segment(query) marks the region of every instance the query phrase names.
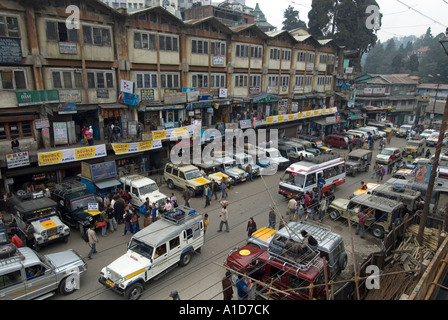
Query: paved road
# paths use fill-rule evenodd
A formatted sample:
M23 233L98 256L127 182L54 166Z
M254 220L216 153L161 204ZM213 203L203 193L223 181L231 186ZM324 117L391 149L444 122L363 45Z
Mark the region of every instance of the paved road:
M246 244L247 238L246 226L249 218L253 216L258 227L268 226L268 209L272 202L271 197L279 209L280 213L285 213L287 200L278 194L278 184L283 172L278 172L274 175L255 179L254 182L246 182L231 188L229 192L229 218L230 232L218 233L220 207L218 202L213 200L211 206L204 210L205 198L195 198L191 200L191 206L201 212L209 214L210 224L205 237L205 243L201 254L196 254L189 265L183 268L178 267L156 281L150 281L141 299L160 300L172 299L168 296L172 289L178 290L182 299L189 299L222 300L221 281L225 271L221 265L230 249ZM98 299L107 300L119 300L124 299L102 286L98 281L99 273L102 268L120 256L125 252L130 235L121 236L122 224L119 232L113 233L104 238L97 232L100 242L97 246L99 253L93 256L93 260L88 260L88 271L81 283L81 289L69 296L56 295L50 299L59 300L94 300ZM348 226L345 220L331 221L328 217L323 221L336 232L343 236L347 253L349 258L348 267L342 275L351 275L353 268L353 258L358 264L371 252L378 250L380 241L367 232L364 240L357 236L353 237L355 253L352 252L352 238L348 231ZM73 230L69 242L57 244L42 249L42 253L56 252L68 248L73 248L83 256L87 256L89 249L88 245L82 240L77 231ZM371 172L359 174L355 177L347 177L346 183L336 190L336 197L348 198L354 190L359 188L361 179L367 182L375 180L370 179ZM391 146L404 147L405 139L393 137ZM160 190L167 195L172 193L164 184ZM181 200L181 190L174 190L175 195ZM348 154L347 150L335 150L343 155ZM374 157L378 152L377 144Z

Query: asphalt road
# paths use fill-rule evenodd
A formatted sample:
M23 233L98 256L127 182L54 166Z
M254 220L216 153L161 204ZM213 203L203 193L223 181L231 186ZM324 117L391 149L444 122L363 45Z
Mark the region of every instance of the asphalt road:
M209 213L210 223L205 238L205 243L200 254L194 255L189 265L185 267L177 267L159 279L149 281L141 298L145 300L168 300L171 290L178 290L182 300L222 300L221 280L225 272L222 264L231 249L246 244L247 238L246 226L249 218L253 217L258 227L267 226L269 208L274 200L280 213L284 214L286 210L287 200L278 193L278 184L283 172L278 172L274 175L257 178L252 182L245 182L230 189L228 200L230 204L228 208L230 232L218 232L220 207L218 201L212 200L211 206L204 209L205 198L195 198L191 200L191 206L203 213ZM91 260L87 260L88 266L88 271L81 281L81 289L68 296L56 295L49 299L58 300L120 300L125 299L101 285L98 281L100 270L105 266L126 252L126 245L132 236L128 235L122 236L123 225L119 225L119 230L104 237L97 230L97 235L100 241L97 246L98 253ZM326 216L324 223L331 227L333 231L343 236L348 257L348 266L342 276L351 277L354 261L357 266L370 252L378 251L380 241L367 231L365 239L350 235L348 225L344 219L333 221ZM43 248L41 252L45 254L72 248L85 258L90 248L81 238L77 230L73 230L68 243L59 243ZM360 187L360 181L375 182L370 178L371 172L359 174L355 177L346 177L346 183L336 189L336 198L348 198L352 192ZM182 203L181 190L170 190L163 184L160 189L168 196L173 192ZM407 141L402 138L394 137L390 146L403 147ZM342 155L346 155L349 151L336 149ZM376 143L374 157L378 152L378 144ZM388 179L391 175L385 175L384 180ZM430 152L435 152L433 147ZM354 254L352 248L356 248Z

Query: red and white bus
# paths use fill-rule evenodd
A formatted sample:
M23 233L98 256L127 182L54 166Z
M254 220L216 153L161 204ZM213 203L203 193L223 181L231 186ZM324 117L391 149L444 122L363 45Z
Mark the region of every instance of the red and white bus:
M344 158L342 158L338 155L320 155L320 156L291 164L286 170L279 184L279 193L288 198L305 194L306 192L318 187L319 180L323 186L322 187L322 193L331 189L333 193L335 188L345 182L346 175Z

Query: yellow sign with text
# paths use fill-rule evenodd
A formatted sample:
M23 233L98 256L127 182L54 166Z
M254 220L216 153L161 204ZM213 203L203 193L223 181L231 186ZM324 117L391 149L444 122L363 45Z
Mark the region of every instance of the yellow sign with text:
M39 162L42 165L46 165L60 163L62 160L63 156L63 152L61 151L54 151L56 152L40 153L38 154Z

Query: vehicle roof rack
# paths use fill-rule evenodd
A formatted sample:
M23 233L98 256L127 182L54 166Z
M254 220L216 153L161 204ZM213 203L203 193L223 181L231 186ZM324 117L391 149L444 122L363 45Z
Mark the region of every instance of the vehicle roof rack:
M74 181L59 183L61 184L56 184L54 188L54 192L62 196L67 193L71 193L79 191L86 190L87 189L86 185L80 182L81 181L72 180Z
M320 252L317 250L307 250L307 252L300 254L296 254L291 252L287 250L286 245L286 241L289 240L293 242L298 243L297 241L281 237L278 239L273 239L270 244L268 248L269 259L275 259L279 261L283 262L283 264L293 268L297 268L299 270L308 270L320 256Z
M318 164L331 160L333 160L341 157L340 155L336 153L331 153L333 154L322 154L318 155L313 158L306 158L306 160L305 161Z
M197 216L197 210L186 207L181 208L177 207L179 208L173 208L168 211L161 214L162 219L163 219L172 223L178 224L182 223L186 220L189 219L194 216Z
M27 192L23 190L18 190L16 193L16 197L23 201L35 199L42 198L44 197L44 195L43 191L35 192Z
M25 260L25 258L21 252L17 249L16 249L14 253L14 254L9 257L5 257L0 259L0 266L5 266L12 263L19 262Z

